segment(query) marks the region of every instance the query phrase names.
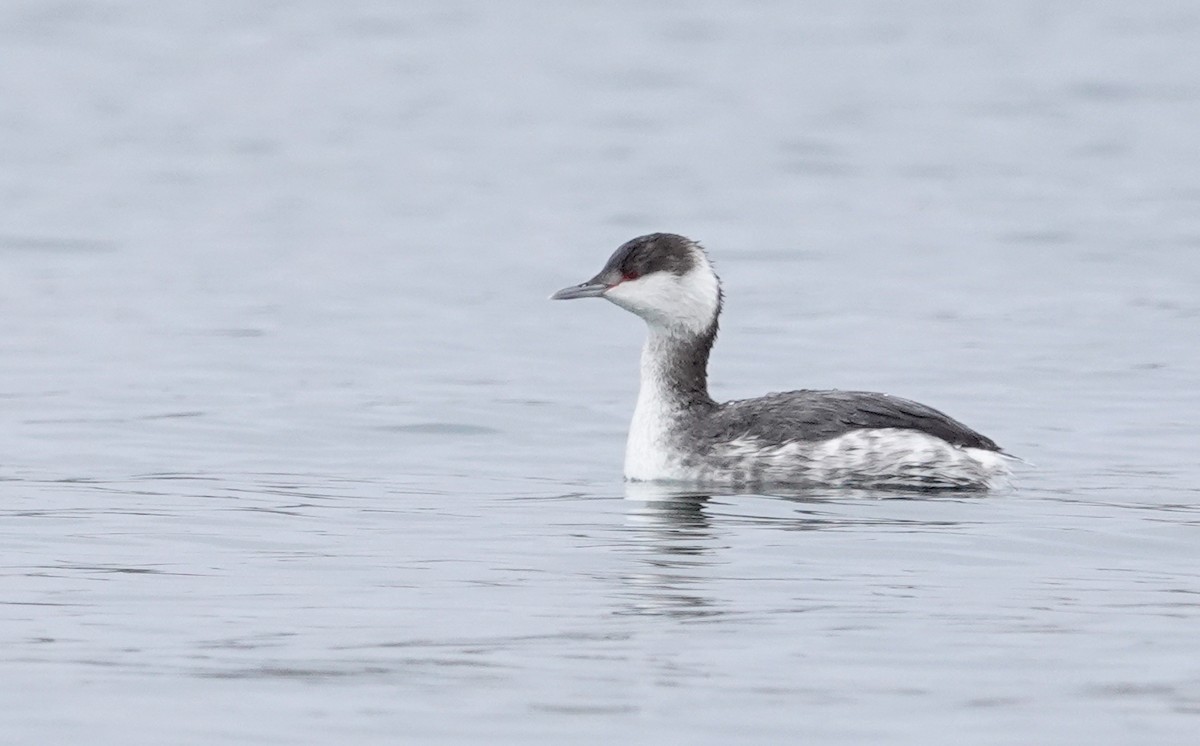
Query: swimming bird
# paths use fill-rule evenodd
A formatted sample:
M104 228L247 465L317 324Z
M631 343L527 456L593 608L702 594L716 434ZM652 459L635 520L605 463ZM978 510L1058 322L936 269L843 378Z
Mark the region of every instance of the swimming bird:
M656 233L637 237L620 246L593 279L555 292L551 299L603 298L644 319L648 330L641 356L639 391L626 444L624 474L627 480L746 487L777 485L981 490L1005 482L1009 457L990 439L930 406L882 393L834 390L798 390L720 403L709 395L706 372L723 304L722 285L704 249L696 242L676 234Z

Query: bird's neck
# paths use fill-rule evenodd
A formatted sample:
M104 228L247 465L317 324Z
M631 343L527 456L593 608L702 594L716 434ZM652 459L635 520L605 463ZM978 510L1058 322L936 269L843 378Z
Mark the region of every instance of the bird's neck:
M707 371L710 353L717 333L716 319L701 333L650 325L641 358L641 376L638 407L652 403L656 408L685 409L696 407L711 407L714 403L708 392Z
M716 408L707 390L707 364L717 329L716 318L703 334L664 329L652 323L642 352L640 387L626 445L625 477L634 480L671 479L678 446L677 438L684 423Z

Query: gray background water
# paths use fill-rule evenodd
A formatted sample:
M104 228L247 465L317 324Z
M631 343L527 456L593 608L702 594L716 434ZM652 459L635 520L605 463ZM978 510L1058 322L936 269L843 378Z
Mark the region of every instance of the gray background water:
M114 744L476 742L1193 743L1200 728L1200 140L1200 7L1193 2L325 3L3 1L0 16L0 742ZM551 290L589 277L619 242L656 229L702 238L723 274L729 299L712 378L720 398L805 386L883 389L947 409L1031 462L1008 495L893 499L888 494L729 495L657 501L626 491L619 476L641 333L637 320L602 302L548 303Z

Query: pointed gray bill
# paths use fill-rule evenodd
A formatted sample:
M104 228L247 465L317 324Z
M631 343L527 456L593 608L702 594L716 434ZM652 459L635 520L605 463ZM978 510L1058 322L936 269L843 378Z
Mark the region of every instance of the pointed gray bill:
M552 295L551 299L558 300L600 297L611 287L604 283L594 281L590 281L581 284L561 289Z

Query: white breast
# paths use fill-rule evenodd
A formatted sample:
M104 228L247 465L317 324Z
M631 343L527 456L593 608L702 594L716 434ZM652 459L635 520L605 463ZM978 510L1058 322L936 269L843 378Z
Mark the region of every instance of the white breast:
M685 473L682 469L680 454L675 450L672 427L680 413L665 394L662 384L653 370L645 370L627 439L624 470L625 479L640 481L688 481L695 478L694 474ZM645 358L648 353L643 352L643 368L646 363Z

